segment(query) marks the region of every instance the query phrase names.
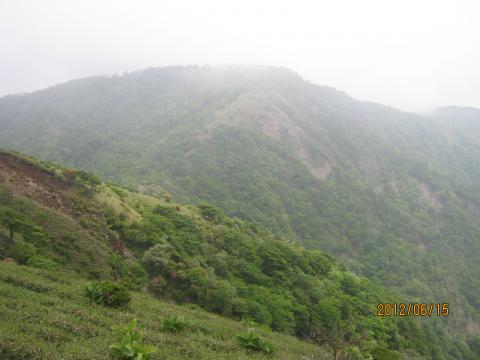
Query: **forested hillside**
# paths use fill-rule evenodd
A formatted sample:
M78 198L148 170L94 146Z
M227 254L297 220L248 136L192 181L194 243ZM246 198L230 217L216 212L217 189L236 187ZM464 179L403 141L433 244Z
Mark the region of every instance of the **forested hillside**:
M461 341L471 341L478 332L480 301L480 131L480 112L474 109L444 108L429 116L421 116L374 104L357 101L334 89L310 84L286 69L269 67L172 67L146 70L120 76L92 78L74 81L32 94L0 98L0 146L15 149L69 166L93 171L105 178L156 196L166 194L183 203L209 201L229 215L250 221L306 246L329 252L354 271L420 302L451 303L450 318L441 320L442 329ZM461 358L461 349L443 351L445 358ZM149 238L148 232L140 228L135 232ZM164 216L162 210L154 216Z
M136 317L146 324L148 338L158 344L166 358L190 358L188 354L202 358L242 358L242 348L235 344L233 331L240 331L241 324L219 319L225 335L220 336L213 317L201 312L199 308L257 326L272 342L273 356L279 358L328 358L328 353L345 358L399 359L400 354L413 358L431 358L453 352L474 360L474 353L432 321L423 322L412 318L395 319L376 317L376 304L380 302L413 301L364 278L355 275L320 250L308 250L246 222L228 217L212 205L184 206L174 203L170 199L145 196L111 184L105 184L89 173L60 167L16 154L0 152L0 254L0 283L2 318L0 329L0 355L7 359L78 358L79 354L88 354L92 358L104 358L108 352L106 342L113 339L106 325ZM112 280L134 293L135 302L126 309L110 310L82 301L82 291L89 280ZM185 338L188 342L180 347L173 345L183 339L180 333L176 339L161 334L159 314L172 315L176 312L195 321L194 333ZM95 311L101 321L89 319L88 311ZM272 333L271 330L298 337L302 341ZM164 301L198 306L177 307ZM209 350L213 338L219 343ZM163 302L154 302L154 296Z

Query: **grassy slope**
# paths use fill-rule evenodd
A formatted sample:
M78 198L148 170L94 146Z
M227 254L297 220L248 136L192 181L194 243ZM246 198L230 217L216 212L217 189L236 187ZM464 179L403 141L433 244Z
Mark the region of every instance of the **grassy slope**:
M305 359L321 359L326 355L317 347L289 336L262 330L264 337L273 343L278 350L269 357L256 353L251 353L241 348L234 339L235 335L244 331L243 326L238 322L208 313L191 306L181 306L159 301L146 294L134 293L131 305L126 310L114 310L90 303L83 297L82 290L85 284L85 280L4 262L0 262L0 359L52 359L106 359L109 353L108 346L116 340L110 329L111 325L123 325L134 318L138 319L145 343L154 344L160 350L151 359L299 359L303 355ZM172 314L179 314L194 322L191 328L179 334L171 334L161 331L161 319Z
M70 186L61 190L52 188L57 184L53 182L46 182L41 171L45 170L49 181L54 181L54 174L62 170L51 164L44 164L34 159L7 152L1 153L14 161L15 176L25 175L21 180L9 173L10 180L2 179L2 188L9 187L15 191L9 206L24 214L33 221L41 225L48 237L49 244L36 244L40 254L58 263L55 272L0 261L0 359L106 359L109 355L108 346L116 340L110 329L112 325L122 325L136 318L143 333L145 342L157 346L159 350L152 359L260 359L266 356L244 350L235 342L235 335L246 330L240 322L206 312L195 306L182 306L159 300L145 293L132 293L133 300L128 309L116 310L89 303L83 296L83 289L88 282L87 278L110 277L109 257L114 253L108 241L109 234L101 212L110 207L116 215L123 214L127 223L140 220L142 211L157 205L168 205L165 200L131 192L113 185L103 184L93 197L82 195L82 189L75 186ZM261 334L274 344L277 351L267 358L280 359L293 359L304 355L306 359L320 358L326 354L320 348L290 336L277 333L264 329ZM56 210L25 196L32 189L21 187L22 182L36 183L35 192L28 195L38 198L45 193L53 193L61 197L64 203L70 198L75 215ZM161 331L161 319L173 314L178 314L193 322L192 328L180 334L171 334ZM185 215L200 218L190 206L182 206L179 212ZM16 241L21 240L21 235L15 234ZM7 232L0 227L0 235ZM2 174L7 174L4 166Z
M109 259L114 252L109 241L114 238L105 218L109 208L118 216L123 215L127 223L134 223L158 205L175 209L177 213L191 218L208 238L214 238L216 225L204 219L196 207L175 205L165 198L160 199L129 191L111 184L101 184L96 192L83 197L76 186L71 186L60 194L65 199L75 199L74 205L81 211L70 216L41 205L23 196L17 187L12 206L43 227L50 238L52 244L65 245L59 249L38 246L40 254L56 261L62 271L76 272L83 280L74 277L66 278L32 269L8 264L0 264L0 311L2 323L0 327L0 354L9 358L26 358L55 358L50 351L57 351L60 358L76 358L85 353L85 358L105 358L108 351L108 344L114 341L109 329L111 325L124 323L136 316L145 328L147 342L156 344L167 358L200 358L210 359L247 358L247 353L238 348L234 340L234 335L242 331L242 326L237 322L184 306L178 306L158 301L147 295L134 294L134 301L130 311L116 311L88 304L80 293L88 278L112 277ZM320 349L290 337L267 331L267 338L273 342L279 350L273 358L298 359L304 353L320 359ZM174 312L179 313L197 323L196 330L178 337L160 332L160 317ZM73 233L81 236L65 239L63 235ZM412 341L413 333L407 332L407 343ZM34 159L30 159L34 167L39 165ZM72 334L71 329L78 329L78 333ZM416 346L406 344L407 349ZM36 172L34 178L40 183ZM383 295L382 301L389 300ZM89 259L94 259L95 267ZM368 302L373 305L372 297ZM11 351L20 351L12 355ZM68 258L68 263L61 261ZM202 326L212 329L207 331ZM95 352L92 356L87 351ZM53 189L47 187L48 193Z

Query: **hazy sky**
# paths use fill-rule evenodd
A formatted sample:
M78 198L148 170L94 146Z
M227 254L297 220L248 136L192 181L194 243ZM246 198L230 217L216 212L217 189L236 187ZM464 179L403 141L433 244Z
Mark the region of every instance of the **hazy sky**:
M183 1L61 0L0 0L0 95L31 91L75 78L101 74L109 74L148 67L183 64L269 64L289 67L312 82L335 87L359 99L378 102L413 111L419 111L440 105L456 104L480 107L480 0L452 0L350 0L311 1L251 0L232 1L224 0Z

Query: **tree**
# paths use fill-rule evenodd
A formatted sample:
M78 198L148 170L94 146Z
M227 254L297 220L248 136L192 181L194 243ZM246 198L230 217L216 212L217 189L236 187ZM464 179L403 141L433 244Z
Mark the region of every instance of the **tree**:
M314 271L316 275L324 276L328 275L333 267L334 260L327 255L322 252L318 250L311 250L305 253L306 258Z
M147 270L152 276L156 276L160 274L164 275L168 275L170 272L175 270L175 263L171 258L178 255L172 246L168 243L163 242L155 245L145 252L142 261L144 265Z
M224 216L222 211L219 209L209 204L202 204L198 206L198 207L201 213L204 218L213 222L218 223L222 220Z
M324 299L313 307L312 320L312 326L311 339L321 345L327 345L331 351L333 360L339 360L343 352L349 348L359 345L366 339L367 335L359 333L353 319L342 319L342 312L338 305L332 299Z
M30 224L24 215L14 210L4 207L0 207L0 224L8 228L9 232L9 242L13 242L14 233L22 229L28 228Z
M94 189L101 184L101 180L91 173L83 171L77 171L76 175L83 183L91 187L92 190L96 190Z
M312 340L321 345L326 345L329 347L332 354L332 360L340 360L343 352L349 348L360 345L365 339L366 341L367 334L359 334L356 330L352 322L336 322L333 327L327 328L315 327L312 333Z
M290 274L290 268L283 250L277 243L264 246L260 249L259 254L262 260L261 268L264 273L269 276L281 281L285 282Z
M224 314L231 315L233 311L233 300L237 297L236 290L228 281L224 280L220 280L215 286L214 288L207 289L206 293L205 304L205 308L210 311Z

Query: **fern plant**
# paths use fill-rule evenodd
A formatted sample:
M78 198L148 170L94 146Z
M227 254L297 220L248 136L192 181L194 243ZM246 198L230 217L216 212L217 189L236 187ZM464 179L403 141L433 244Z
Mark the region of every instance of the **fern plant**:
M112 327L113 331L119 335L120 342L112 344L109 347L116 358L120 359L124 359L147 360L151 354L157 351L157 348L153 346L144 345L140 343L141 336L140 332L136 330L137 325L137 321L133 320L126 327Z
M244 347L250 349L263 352L270 355L274 350L273 345L269 342L265 340L256 332L255 328L250 327L252 328L248 328L246 334L240 334L236 335L236 339L239 344Z
M185 320L183 316L174 315L164 319L162 322L162 326L165 331L177 333L183 330L187 327L191 325L191 321Z

